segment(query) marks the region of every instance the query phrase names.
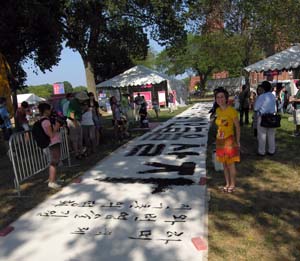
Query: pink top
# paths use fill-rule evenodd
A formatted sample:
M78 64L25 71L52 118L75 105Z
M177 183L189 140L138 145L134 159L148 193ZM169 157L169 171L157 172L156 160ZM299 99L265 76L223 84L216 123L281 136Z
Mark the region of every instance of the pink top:
M61 143L61 140L59 132L54 132L54 135L51 139L50 134L48 130L49 126L51 126L51 124L50 120L45 120L43 121L42 122L42 127L47 135L50 137L50 145L55 145L53 144Z

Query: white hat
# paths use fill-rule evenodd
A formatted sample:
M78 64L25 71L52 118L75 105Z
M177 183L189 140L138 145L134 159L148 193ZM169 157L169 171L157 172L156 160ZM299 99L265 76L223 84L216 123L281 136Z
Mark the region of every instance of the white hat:
M83 92L79 92L75 94L75 98L76 98L81 101L84 101L89 99L89 98L86 92L82 91Z

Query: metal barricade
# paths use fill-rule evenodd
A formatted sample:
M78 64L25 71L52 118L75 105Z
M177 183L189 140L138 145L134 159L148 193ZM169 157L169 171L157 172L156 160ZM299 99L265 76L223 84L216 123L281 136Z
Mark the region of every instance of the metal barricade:
M15 187L19 196L21 195L20 190L20 184L25 180L39 173L49 167L49 156L44 150L37 146L36 142L33 138L31 131L25 131L13 134L10 138L9 143L9 154L13 167L15 177L14 181ZM61 142L61 161L68 160L68 166L71 166L67 132L65 128L60 128Z

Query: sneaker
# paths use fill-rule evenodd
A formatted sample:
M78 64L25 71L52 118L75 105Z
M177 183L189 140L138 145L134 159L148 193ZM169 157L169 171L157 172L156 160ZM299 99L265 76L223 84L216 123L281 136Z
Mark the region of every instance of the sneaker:
M49 182L48 185L48 187L53 189L57 189L61 188L61 185L58 184L54 182Z

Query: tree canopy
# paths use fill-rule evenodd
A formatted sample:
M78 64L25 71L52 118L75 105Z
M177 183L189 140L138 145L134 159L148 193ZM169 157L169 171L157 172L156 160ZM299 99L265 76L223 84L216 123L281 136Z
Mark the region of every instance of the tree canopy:
M26 79L26 74L22 67L23 63L30 59L40 68L42 72L58 63L61 50L62 34L63 33L62 20L63 0L46 1L42 0L7 0L1 2L0 21L0 52L3 53L11 67L16 83L15 88L22 87Z
M100 1L90 0L84 1L68 0L65 15L65 35L67 42L67 46L79 52L84 62L86 73L87 83L89 91L95 92L95 79L104 80L113 76L127 69L133 65L133 59L143 59L147 56L148 42L146 30L150 30L151 36L162 44L172 44L185 36L184 25L181 20L182 4L183 1L175 0L162 1L154 0L141 1L135 0L129 1L123 0L112 2L108 0Z

